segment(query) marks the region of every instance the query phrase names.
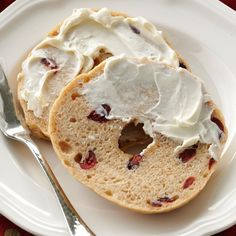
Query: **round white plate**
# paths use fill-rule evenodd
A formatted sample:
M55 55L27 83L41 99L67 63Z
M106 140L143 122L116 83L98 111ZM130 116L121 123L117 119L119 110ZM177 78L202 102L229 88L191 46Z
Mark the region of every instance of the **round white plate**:
M20 69L20 65L29 50L47 34L50 30L67 16L71 14L73 8L86 7L107 7L118 11L125 12L132 16L142 15L156 24L159 29L163 30L172 44L189 64L193 72L204 80L208 90L225 115L226 122L229 129L229 138L221 161L218 169L203 192L186 206L173 212L159 215L141 215L116 206L98 196L90 190L76 182L67 172L58 161L49 143L37 140L38 144L72 203L84 219L97 235L130 235L208 235L222 230L236 222L236 162L234 155L236 148L236 68L235 64L236 46L236 15L234 11L228 8L216 0L199 1L195 0L148 0L142 1L128 0L86 0L18 0L0 15L0 62L5 70L14 94L16 90L16 77ZM68 234L65 223L56 200L50 187L33 157L23 146L0 135L0 212L22 227L35 234L51 236L64 236Z

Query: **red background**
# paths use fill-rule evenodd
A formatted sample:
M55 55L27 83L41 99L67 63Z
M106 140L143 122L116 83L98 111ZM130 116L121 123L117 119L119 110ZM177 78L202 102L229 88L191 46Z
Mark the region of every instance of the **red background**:
M31 236L31 234L30 234L25 231L21 229L17 226L4 217L0 215L0 236L24 236ZM222 232L215 235L216 236L236 236L236 225ZM0 0L0 12L3 10L15 0ZM221 0L221 1L233 9L236 10L236 0ZM211 0L214 1L218 1L216 0Z

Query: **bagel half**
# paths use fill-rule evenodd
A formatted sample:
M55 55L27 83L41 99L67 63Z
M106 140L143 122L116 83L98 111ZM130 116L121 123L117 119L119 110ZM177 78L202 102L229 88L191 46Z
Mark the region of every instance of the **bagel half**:
M21 95L25 90L25 84L28 85L27 79L24 70L18 75L18 98L23 110L25 118L26 123L34 135L40 138L49 139L48 129L48 125L49 113L54 102L63 87L73 79L76 75L80 74L83 69L79 71L75 72L71 78L67 78L63 77L56 79L54 78L60 73L60 69L56 68L56 65L52 65L51 69L56 71L51 76L49 80L45 86L50 94L50 99L46 100L47 104L43 106L40 114L36 114L30 104L28 100ZM46 41L48 40L53 43L53 47L57 47L57 43L53 42L53 40L57 40L59 34L62 28L66 26L68 17L63 23L59 25L53 30L49 33L47 38L34 48L26 60L27 61L36 50L41 49L48 46ZM109 57L114 55L110 52L110 48L102 48L97 54L93 56L93 68ZM122 13L114 12L110 12L112 19L116 17L121 17L128 18L128 16ZM188 68L186 62L176 53L179 60L179 64L181 67ZM49 59L50 60L43 64L53 64L58 59L54 56L49 54L49 58L54 58L53 60ZM41 82L36 79L32 78L33 80L29 83L33 83L38 86ZM77 26L81 24L79 23L76 24L69 30L75 31ZM87 10L90 11L97 12L106 11L103 9L98 10ZM35 94L33 94L33 100L37 95L38 91L35 91ZM128 52L124 51L120 52L125 54ZM48 58L42 58L41 62L46 59ZM86 72L87 72L92 68L88 68ZM133 31L137 30L136 28L132 29ZM35 105L38 110L39 106ZM166 40L165 43L169 45ZM23 65L27 63L24 61ZM55 91L54 88L58 88ZM41 99L41 100L45 99L44 97ZM156 33L154 31L153 35ZM34 88L34 86L31 87Z
M170 211L182 206L188 202L193 198L204 188L217 166L217 162L209 153L209 144L199 142L194 145L187 147L179 153L175 153L175 149L179 144L174 140L159 133L156 133L152 143L140 153L133 154L125 153L119 145L119 140L123 129L131 122L116 118L108 120L105 122L95 115L92 120L93 109L81 91L86 85L100 76L104 74L105 61L88 73L83 74L79 76L64 88L59 97L54 104L50 114L50 120L49 124L50 136L55 152L62 163L77 180L90 188L103 197L123 207L136 211L150 214ZM212 107L213 111L211 120L219 131L220 147L218 154L219 157L227 137L227 130L225 126L223 116L211 100L206 105ZM144 63L151 63L148 60Z

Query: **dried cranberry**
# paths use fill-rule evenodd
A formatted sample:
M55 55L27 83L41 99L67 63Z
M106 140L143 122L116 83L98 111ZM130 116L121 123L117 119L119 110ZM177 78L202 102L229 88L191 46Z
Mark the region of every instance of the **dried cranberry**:
M131 158L130 159L127 165L127 167L129 170L133 169L131 170L138 168L141 160L142 160L143 156L139 154L135 155Z
M187 178L184 183L183 185L183 189L185 189L189 187L191 185L192 185L195 180L195 177L191 176L192 177Z
M157 199L151 203L152 206L156 206L158 207L162 206L162 203L170 203L175 201L178 197L179 196L171 197L171 198L167 196L163 197Z
M185 63L180 61L179 63L179 67L186 69L187 69L187 66L184 64Z
M79 164L82 169L90 169L92 168L98 163L96 157L95 153L93 151L89 150L88 155L83 161L84 162L80 162Z
M52 71L54 69L58 69L58 67L56 63L53 59L47 58L42 58L40 62L47 67L49 67Z
M102 104L101 107L97 108L97 109L92 111L87 117L87 118L97 122L103 123L108 121L108 119L106 118L109 114L111 110L111 107L107 104Z
M140 34L140 30L135 27L131 25L130 26L131 30L136 34Z
M159 200L157 201L169 203L175 201L176 199L176 197L173 197L171 198L167 196L163 197L162 197L156 200Z
M153 207L161 207L162 205L162 203L160 201L156 200L154 201L152 201L151 204Z
M185 163L187 162L196 155L196 150L198 146L196 145L195 145L191 146L192 147L186 149L182 152L179 154L179 160L180 158L182 162Z
M212 166L216 161L214 158L210 158L209 162L208 163L208 169L210 170Z
M104 115L108 116L111 110L111 107L107 104L102 104L102 107L106 110L106 114Z
M211 121L215 123L222 132L224 132L224 126L221 121L217 118L213 116L211 117Z

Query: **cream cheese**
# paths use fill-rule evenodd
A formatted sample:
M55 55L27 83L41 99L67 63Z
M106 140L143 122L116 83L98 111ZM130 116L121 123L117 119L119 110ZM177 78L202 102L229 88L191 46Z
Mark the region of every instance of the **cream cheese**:
M220 145L219 138L221 131L216 124L211 121L212 108L208 104L209 96L204 90L202 81L197 77L185 69L179 68L174 68L161 63L149 61L139 60L121 56L109 58L106 64L103 74L83 86L82 93L93 109L95 109L103 104L108 104L111 108L110 114L105 118L110 119L121 119L124 121L129 121L133 120L144 124L144 131L155 139L156 134L160 133L167 137L171 138L179 144L175 150L176 154L184 148L191 146L199 141L202 143L211 144L209 151L213 158L217 158Z
M22 69L24 78L23 85L19 94L19 98L27 101L27 108L33 111L35 116L39 117L43 115L44 108L50 106L59 94L60 90L80 72L86 72L92 69L94 65L94 58L98 57L101 49L114 55L124 54L129 56L142 57L147 57L153 60L160 61L178 68L179 63L177 55L164 40L162 32L157 30L152 24L142 17L133 18L121 16L113 16L109 10L104 8L97 11L83 8L74 10L72 15L67 18L60 27L59 35L51 37L49 36L33 49L30 55L23 64ZM53 69L41 63L45 58L54 61L58 69Z
M43 48L39 48L32 53L26 60L23 64L23 73L25 77L22 88L20 92L20 98L27 101L27 106L29 110L33 110L35 116L39 117L42 115L43 109L51 104L58 95L63 87L68 83L76 76L79 71L81 67L81 60L71 51L63 51L59 49L49 45L48 45ZM56 63L54 69L42 63L42 60L47 60Z

